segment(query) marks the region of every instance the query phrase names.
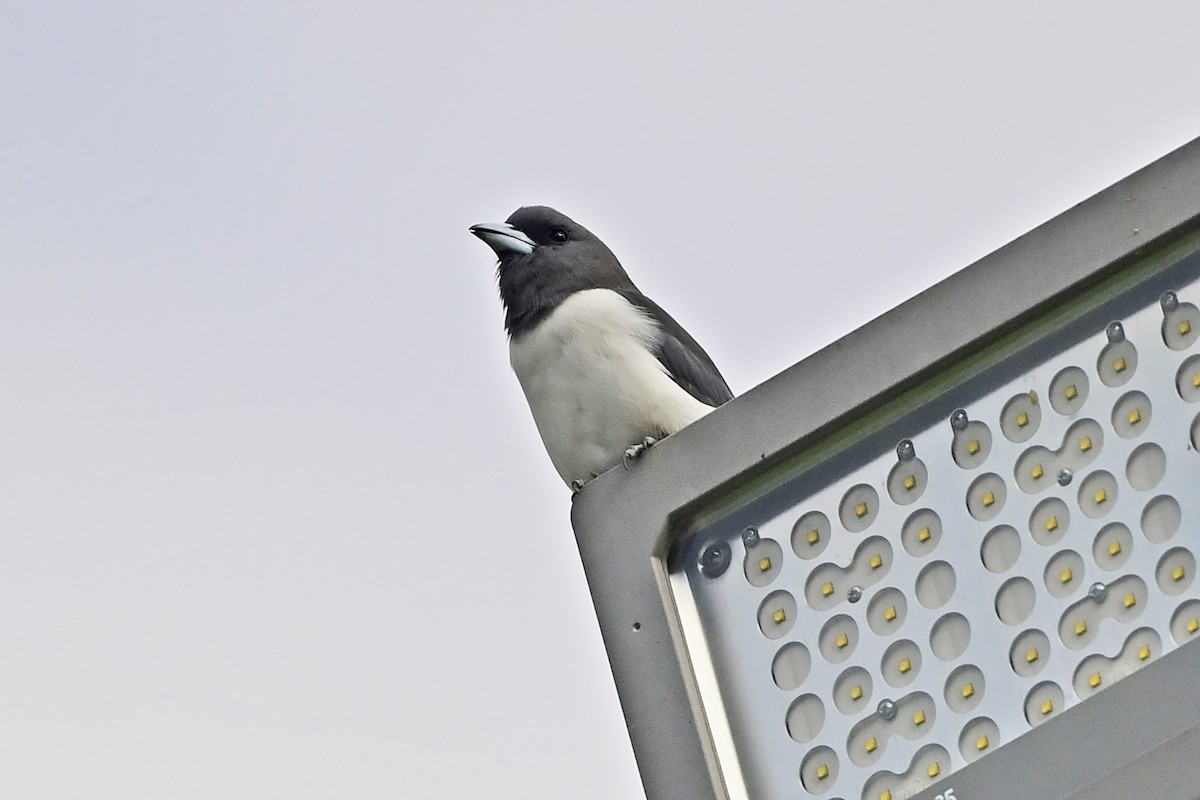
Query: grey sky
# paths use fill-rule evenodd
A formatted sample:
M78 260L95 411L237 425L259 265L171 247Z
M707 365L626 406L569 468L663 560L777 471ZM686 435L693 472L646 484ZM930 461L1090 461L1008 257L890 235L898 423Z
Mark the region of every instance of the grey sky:
M544 453L508 363L490 251L465 229L533 202L554 205L606 240L644 291L668 308L705 346L738 394L1009 240L1200 133L1195 45L1200 9L1192 3L892 4L849 9L814 4L542 3L14 2L6 3L0 28L0 733L0 797L25 798L640 797L640 788L568 521L569 496Z

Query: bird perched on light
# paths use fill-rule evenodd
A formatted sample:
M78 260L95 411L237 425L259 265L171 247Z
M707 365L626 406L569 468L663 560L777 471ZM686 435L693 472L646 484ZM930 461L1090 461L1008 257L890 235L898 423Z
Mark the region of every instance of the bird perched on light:
M505 223L476 224L469 230L492 248L498 257L498 282L510 344L510 359L553 465L564 480L577 491L587 481L687 425L734 396L709 356L671 316L638 290L612 252L587 229L548 206L518 208Z

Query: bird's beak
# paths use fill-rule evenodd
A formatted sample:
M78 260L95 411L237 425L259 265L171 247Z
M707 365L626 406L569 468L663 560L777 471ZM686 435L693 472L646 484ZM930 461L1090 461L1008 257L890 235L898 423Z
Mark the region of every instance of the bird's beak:
M526 234L506 223L484 223L471 226L470 232L482 240L492 248L500 259L510 255L527 254L532 253L536 245Z

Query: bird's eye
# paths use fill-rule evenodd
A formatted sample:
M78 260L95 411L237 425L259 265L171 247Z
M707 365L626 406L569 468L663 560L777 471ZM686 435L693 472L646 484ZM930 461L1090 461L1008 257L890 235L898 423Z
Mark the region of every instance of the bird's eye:
M550 232L549 236L552 241L558 243L562 243L568 241L568 234L563 228L555 228Z

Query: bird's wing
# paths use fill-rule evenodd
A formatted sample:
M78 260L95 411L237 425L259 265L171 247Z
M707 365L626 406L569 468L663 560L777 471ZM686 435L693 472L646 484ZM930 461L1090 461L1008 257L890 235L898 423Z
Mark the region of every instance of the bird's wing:
M649 315L658 325L662 334L658 350L655 354L673 380L694 397L706 404L716 407L732 399L734 395L712 360L699 344L662 308L638 291L621 291L622 296Z

